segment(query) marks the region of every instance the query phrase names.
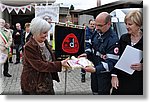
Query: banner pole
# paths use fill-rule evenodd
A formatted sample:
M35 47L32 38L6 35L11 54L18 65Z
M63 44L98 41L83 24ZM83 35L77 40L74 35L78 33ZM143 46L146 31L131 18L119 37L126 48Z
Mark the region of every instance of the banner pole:
M67 68L65 71L65 84L64 95L68 94L67 93L66 89L67 91Z
M65 84L64 95L68 94L67 93L67 75L68 69L66 69L65 72ZM68 57L71 58L71 56Z

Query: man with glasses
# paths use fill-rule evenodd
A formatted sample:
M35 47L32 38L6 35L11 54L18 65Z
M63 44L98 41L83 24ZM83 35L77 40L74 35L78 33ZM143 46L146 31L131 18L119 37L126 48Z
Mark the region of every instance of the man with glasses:
M116 63L119 57L118 54L118 43L119 39L117 35L111 28L111 16L106 12L102 12L96 17L95 22L96 30L91 39L91 44L86 48L85 53L80 55L79 57L83 57L84 56L88 58L89 58L90 55L90 60L93 62L94 66L95 67L88 67L88 66L84 68L86 72L91 72L91 88L94 96L95 95L110 95L111 83L111 75L110 71L114 68L114 66Z

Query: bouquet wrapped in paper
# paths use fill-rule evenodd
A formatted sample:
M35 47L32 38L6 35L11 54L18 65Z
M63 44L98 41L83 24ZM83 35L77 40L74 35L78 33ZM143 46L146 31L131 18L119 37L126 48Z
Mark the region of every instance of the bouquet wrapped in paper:
M93 63L86 58L85 57L77 58L73 56L72 56L70 60L68 60L68 63L72 69L79 68L84 68L88 66L94 66Z

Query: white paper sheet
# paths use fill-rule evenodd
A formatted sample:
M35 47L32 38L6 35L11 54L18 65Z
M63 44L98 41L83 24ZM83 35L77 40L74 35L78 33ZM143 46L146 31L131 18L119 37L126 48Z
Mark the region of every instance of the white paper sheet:
M129 74L133 74L134 71L136 71L130 68L131 64L140 63L141 59L142 61L143 55L142 57L143 53L141 50L135 48L128 45L127 45L122 55L117 63L116 62L115 68L119 69Z

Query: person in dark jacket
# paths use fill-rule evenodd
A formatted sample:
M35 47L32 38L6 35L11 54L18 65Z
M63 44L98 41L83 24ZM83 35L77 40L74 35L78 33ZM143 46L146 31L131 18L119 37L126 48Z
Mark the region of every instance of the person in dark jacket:
M66 69L70 66L67 63L68 59L60 61L55 61L55 58L52 52L47 40L48 32L50 28L50 26L48 22L42 19L37 17L38 18L34 18L31 22L30 28L32 35L33 35L25 45L24 49L23 66L23 70L21 76L21 84L22 94L29 95L53 95L55 94L53 86L53 80L60 81L58 75L57 71L58 72L62 71L62 68Z
M92 37L91 40L91 44L89 44L89 46L85 51L85 53L80 55L79 57L84 57L84 56L88 58L90 56L92 63L93 61L94 67L90 67L88 66L84 68L86 71L87 72L91 72L91 87L93 94L94 95L98 95L96 94L103 95L110 95L111 83L111 71L114 67L114 66L118 60L119 56L118 55L118 43L119 39L117 35L111 28L111 16L106 12L102 12L96 17L95 22L96 27L96 31Z
M24 26L25 30L23 33L23 38L22 51L23 53L24 47L24 46L29 40L32 35L30 31L30 23L25 23L25 28Z
M95 22L92 18L91 20L90 18L88 26L86 26L85 33L86 37L85 38L85 47L86 47L90 46L88 45L91 44L91 38L95 30ZM81 82L85 82L85 81L86 77L85 79L86 72L82 67L81 69Z
M15 64L21 63L20 62L20 50L22 49L23 41L23 34L24 30L20 28L22 27L21 26L20 23L16 23L16 30L14 30L13 35L13 39L16 51L16 60Z
M25 28L24 26L25 30L23 34L24 35L23 38L23 45L25 45L25 43L29 41L29 40L32 35L30 31L30 23L25 23Z
M135 70L133 74L131 75L125 72L115 68L112 72L112 84L113 88L112 95L142 95L143 93L143 63L141 60L141 63L135 63L130 66L131 69ZM136 11L130 11L125 17L125 22L128 32L128 33L121 36L119 43L120 47L119 46L120 56L121 56L125 49L127 45L131 46L140 50L143 51L143 34L141 30L142 24L142 13L140 11L134 10Z

